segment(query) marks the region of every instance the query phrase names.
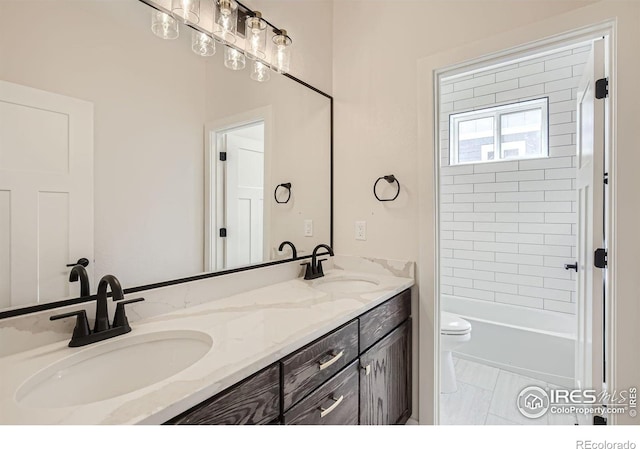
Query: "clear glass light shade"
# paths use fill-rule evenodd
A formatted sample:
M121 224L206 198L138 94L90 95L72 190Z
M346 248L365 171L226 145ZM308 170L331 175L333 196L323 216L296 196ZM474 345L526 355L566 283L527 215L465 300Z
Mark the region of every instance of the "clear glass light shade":
M207 35L196 30L192 30L192 48L193 52L201 56L211 56L215 54L216 48L214 39Z
M245 53L246 57L253 60L258 59L264 59L266 56L266 47L267 25L263 19L261 13L255 12L254 17L247 17L245 30Z
M175 39L179 37L179 25L177 21L169 15L160 11L152 10L152 24L151 28L153 33L157 36L163 39Z
M189 22L196 24L199 22L200 16L200 0L171 0L171 10L173 14L182 18L185 23Z
M230 47L225 47L224 60L225 67L226 67L232 70L241 70L245 68L246 63L245 56L242 52Z
M231 43L235 43L236 39L238 14L238 6L236 2L232 0L214 0L214 34L224 41Z
M267 82L270 78L270 68L265 64L257 60L253 62L253 66L251 76L250 74L251 79L260 82Z
M292 42L291 38L287 35L286 30L281 30L272 37L273 42L271 60L271 65L274 71L278 73L288 73L290 69L291 55L291 46Z

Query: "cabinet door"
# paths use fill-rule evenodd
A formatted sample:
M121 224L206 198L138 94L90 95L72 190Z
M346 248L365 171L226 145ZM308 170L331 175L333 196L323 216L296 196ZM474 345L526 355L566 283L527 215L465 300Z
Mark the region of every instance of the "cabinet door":
M360 374L360 425L366 425L404 424L411 414L411 320L409 319L361 355L360 360L361 367Z

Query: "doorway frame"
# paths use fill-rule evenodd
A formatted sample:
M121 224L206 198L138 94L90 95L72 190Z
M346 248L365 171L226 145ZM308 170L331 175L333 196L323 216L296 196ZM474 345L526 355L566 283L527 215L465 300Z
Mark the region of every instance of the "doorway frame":
M204 271L211 271L220 270L215 266L218 262L218 255L221 244L221 238L217 235L219 212L216 207L212 207L212 201L216 199L220 181L220 175L219 164L211 165L215 161L219 150L217 135L222 133L259 122L264 124L264 186L271 186L271 169L273 160L272 149L273 123L273 114L271 106L265 106L225 117L206 123L204 128L205 152L205 184L204 211L205 215L204 238L205 243L204 254ZM263 254L267 253L264 249L270 247L270 225L271 211L270 202L264 200Z
M608 391L615 391L616 342L614 330L616 305L615 272L616 238L613 224L616 214L616 177L614 172L616 148L615 132L616 128L616 21L612 19L578 28L567 29L555 35L540 38L532 26L530 33L537 37L526 42L514 32L491 37L482 42L485 46L500 48L504 41L522 43L494 51L482 51L483 46L478 43L461 48L466 51L451 51L418 61L419 98L418 113L419 168L433 174L432 184L423 179L419 188L422 197L419 214L420 228L427 231L419 234L419 286L431 286L420 289L419 333L421 342L433 341L433 345L419 345L419 384L424 386L418 394L420 424L440 424L440 292L439 282L440 236L439 222L440 210L440 140L441 132L439 128L440 100L439 84L442 76L476 70L484 66L501 64L518 57L543 54L573 44L605 36L605 75L610 80L609 96L605 102L605 143L604 148L605 170L609 175L609 188L605 190L605 238L609 254L608 267L604 274L606 280L604 329L607 344L604 349L607 356L606 376ZM610 415L608 424L616 424L616 415ZM423 89L419 84L427 79ZM510 39L499 39L506 35Z

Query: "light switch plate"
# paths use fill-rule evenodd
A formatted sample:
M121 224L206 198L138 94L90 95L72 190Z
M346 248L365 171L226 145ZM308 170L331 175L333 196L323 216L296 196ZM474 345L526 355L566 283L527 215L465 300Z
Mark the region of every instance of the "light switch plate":
M358 240L366 240L366 221L356 221L355 224L355 239Z
M310 219L306 219L308 220L304 220L304 236L307 237L312 237L313 235L313 221Z

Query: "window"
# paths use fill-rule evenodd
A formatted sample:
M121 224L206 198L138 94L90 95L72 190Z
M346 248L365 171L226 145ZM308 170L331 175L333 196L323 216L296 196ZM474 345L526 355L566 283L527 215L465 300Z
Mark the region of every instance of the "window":
M548 147L547 143L548 135L548 99L544 98L506 105L450 115L450 165L543 157L548 157Z

